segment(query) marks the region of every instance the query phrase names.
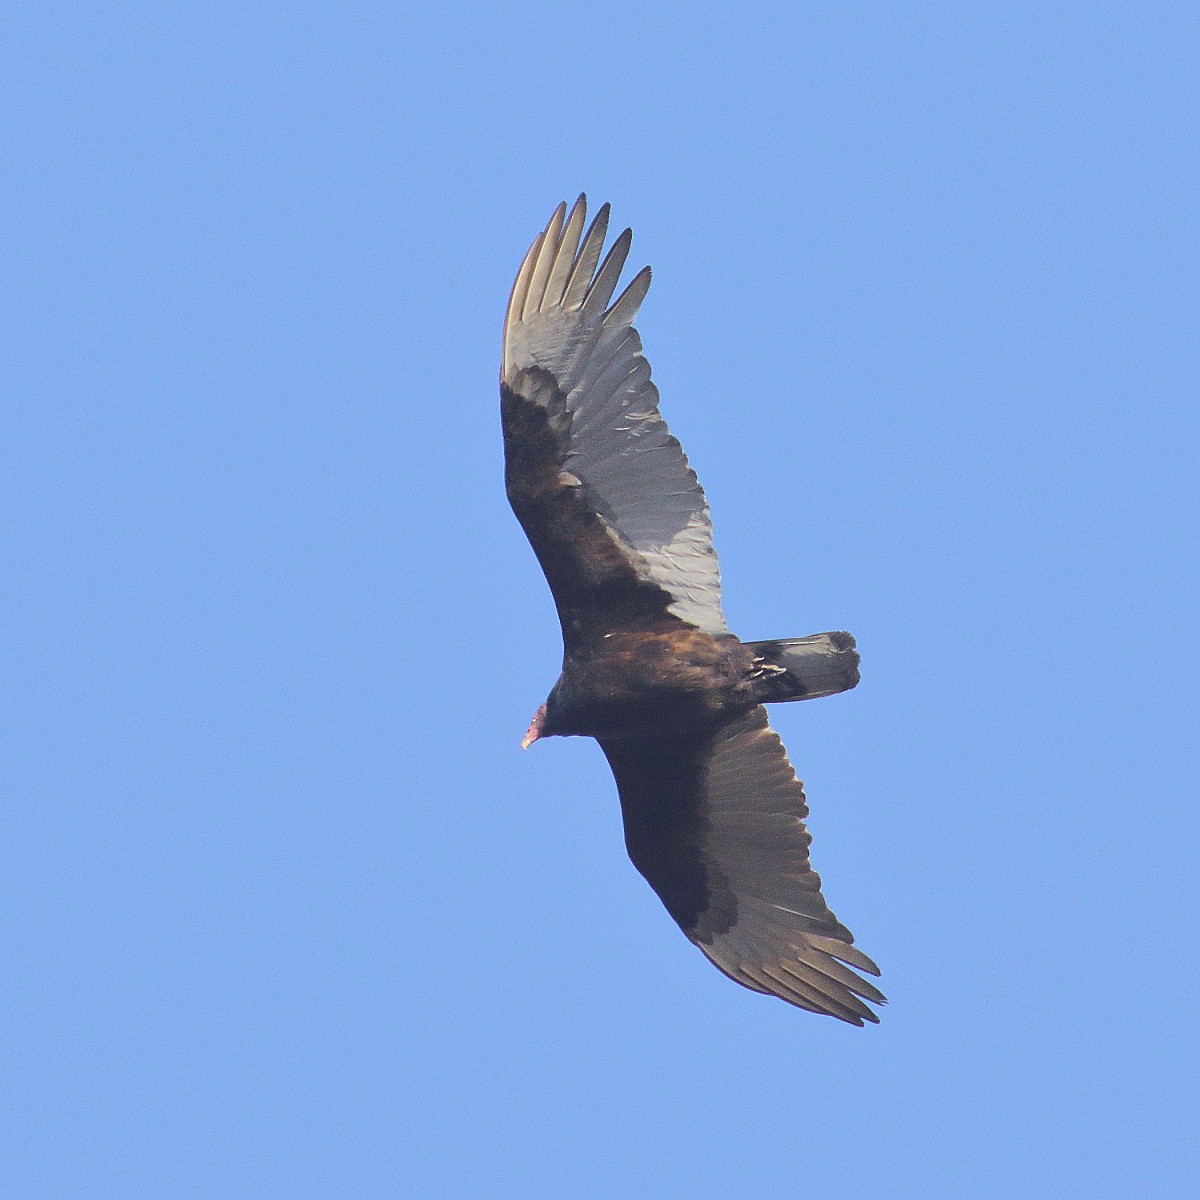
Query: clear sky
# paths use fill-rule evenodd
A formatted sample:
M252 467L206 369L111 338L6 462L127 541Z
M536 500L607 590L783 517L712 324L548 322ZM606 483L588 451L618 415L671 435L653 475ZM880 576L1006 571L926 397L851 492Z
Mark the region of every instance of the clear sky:
M396 3L17 5L4 33L3 679L0 830L0 1152L7 1195L25 1198L792 1198L1188 1197L1196 1133L1197 327L1199 21L1193 4L1047 4L456 4L433 16ZM890 1003L878 1028L854 1029L736 988L690 947L624 856L613 780L592 742L516 743L555 676L561 646L547 588L502 494L496 377L502 308L521 255L556 203L583 190L636 232L630 266L656 269L639 324L668 418L708 490L732 627L748 639L851 629L864 657L857 691L772 714L810 794L814 859L831 905L880 965Z

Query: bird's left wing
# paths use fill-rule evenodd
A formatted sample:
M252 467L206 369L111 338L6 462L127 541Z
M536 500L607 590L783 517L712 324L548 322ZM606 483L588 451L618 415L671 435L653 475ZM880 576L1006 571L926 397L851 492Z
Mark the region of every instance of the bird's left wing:
M717 635L727 632L721 609L719 575L707 503L694 472L658 412L658 394L632 322L650 284L648 267L610 304L632 237L625 229L600 263L609 215L606 204L584 234L585 200L582 195L568 214L561 204L525 256L513 288L504 326L501 381L507 492L554 592L566 640L675 620Z
M853 937L828 908L821 893L821 880L809 865L806 798L777 735L769 728L765 708L759 707L714 733L600 741L618 784L629 856L691 941L725 974L748 988L777 996L802 1008L859 1025L879 1019L860 999L884 1004L883 994L853 970L880 974L872 960L852 945Z

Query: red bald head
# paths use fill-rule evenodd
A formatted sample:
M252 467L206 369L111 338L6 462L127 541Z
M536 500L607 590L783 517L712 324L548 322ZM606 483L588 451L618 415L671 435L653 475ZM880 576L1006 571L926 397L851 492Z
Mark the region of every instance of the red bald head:
M526 749L541 737L546 713L546 705L542 704L536 711L520 744L522 749Z

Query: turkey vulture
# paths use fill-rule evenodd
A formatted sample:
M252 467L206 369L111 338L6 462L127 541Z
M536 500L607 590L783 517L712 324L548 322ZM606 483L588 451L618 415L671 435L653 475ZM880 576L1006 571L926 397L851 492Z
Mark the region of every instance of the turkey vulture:
M854 687L859 678L854 639L841 631L790 639L743 643L725 627L708 505L693 470L658 412L658 395L633 322L651 280L646 266L610 304L632 240L627 228L600 261L610 210L606 203L584 234L586 203L582 195L568 213L561 203L525 255L512 290L504 325L500 382L507 496L549 583L561 625L565 653L560 677L528 727L522 746L549 735L589 735L598 741L616 778L629 856L689 939L727 976L751 989L856 1025L879 1019L863 1000L884 1004L882 993L855 972L880 973L827 906L809 862L805 796L778 737L769 727L763 704L831 695Z

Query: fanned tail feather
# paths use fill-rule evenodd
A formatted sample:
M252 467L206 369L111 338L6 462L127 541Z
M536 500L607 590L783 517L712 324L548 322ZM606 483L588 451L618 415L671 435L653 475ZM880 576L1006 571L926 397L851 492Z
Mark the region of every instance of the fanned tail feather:
M758 667L759 701L765 703L793 701L831 695L851 689L859 682L859 656L855 649L855 639L848 633L839 631L822 633L800 638L763 641L746 644L761 662Z

